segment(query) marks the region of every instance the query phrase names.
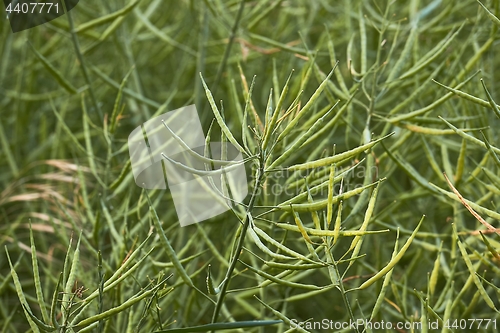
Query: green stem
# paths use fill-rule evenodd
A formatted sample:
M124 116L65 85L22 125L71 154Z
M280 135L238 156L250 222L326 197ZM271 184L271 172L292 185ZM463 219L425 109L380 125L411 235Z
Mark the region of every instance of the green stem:
M99 115L101 120L103 120L103 115L96 98L93 87L92 87L86 66L85 65L78 38L74 28L74 23L71 12L67 10L66 6L64 1L62 1L63 6L67 16L68 16L68 20L70 27L70 31L76 54L81 67L82 72L84 79L87 84L89 89L92 102L94 107L97 111Z
M337 263L334 258L331 252L332 244L332 237L327 237L322 240L328 245L325 250L327 256L333 267L335 271L335 278L331 280L333 284L337 284L337 288L341 294L341 296L346 307L350 318L354 322L356 322L353 312L348 299L346 295L346 291L343 285L343 275L340 274ZM359 330L356 325L355 330L358 333L359 333Z
M340 278L339 277L339 282L337 287L341 294L341 296L348 311L350 319L354 322L356 321L356 320L352 311L348 298L347 299L345 288L344 288L342 280L337 264L336 265L334 261L334 268L337 274ZM359 330L356 325L355 329L357 333L359 333Z
M230 265L228 269L222 284L221 289L212 318L212 323L216 322L223 304L232 275L238 261L240 255L242 251L245 238L246 234L249 224L250 220L248 216L253 208L261 182L264 176L264 172L263 167L264 166L262 152L259 155L259 165L257 171L257 175L255 184L247 209L245 218L233 258L231 260ZM211 331L213 333L216 331Z
M228 43L225 50L222 61L219 67L217 72L215 81L212 90L213 95L215 96L225 67L233 44L236 36L236 31L239 25L242 14L244 8L245 0L241 0L239 9L233 26L230 34Z

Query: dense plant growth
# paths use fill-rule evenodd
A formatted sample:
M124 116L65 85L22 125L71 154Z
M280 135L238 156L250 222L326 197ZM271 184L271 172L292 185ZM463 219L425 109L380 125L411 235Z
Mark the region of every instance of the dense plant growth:
M500 254L498 198L500 193L500 108L498 58L499 1L348 1L307 0L103 1L81 1L72 12L44 25L13 35L4 16L0 19L0 243L5 246L0 259L0 332L185 332L229 330L233 332L319 332L313 323L325 319L337 323L355 321L423 323L420 329L406 327L400 332L429 331L428 322L438 322L440 331L461 332L460 320L485 319L466 323L471 332L496 332L485 320L500 320ZM143 190L133 182L126 137L136 127L154 115L195 103L208 140L230 142L241 150L245 158L250 192L244 203L235 203L232 210L205 222L180 228L169 191ZM375 332L368 324L337 331Z

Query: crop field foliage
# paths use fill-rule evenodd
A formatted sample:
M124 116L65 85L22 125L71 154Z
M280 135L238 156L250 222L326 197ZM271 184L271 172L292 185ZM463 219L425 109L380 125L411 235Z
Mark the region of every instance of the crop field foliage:
M320 332L320 329L294 328L292 323L310 321L438 322L440 332L461 332L460 327L445 326L454 319L497 319L500 326L500 131L500 65L499 48L500 1L403 0L312 0L206 0L200 1L124 0L108 1L82 0L70 13L40 26L14 34L4 14L0 21L0 332ZM195 103L208 141L232 143L243 152L250 194L228 212L201 223L180 227L169 190L145 190L134 184L127 144L128 133L153 116ZM481 326L473 332L496 332L493 326ZM359 333L376 331L367 325L355 328Z

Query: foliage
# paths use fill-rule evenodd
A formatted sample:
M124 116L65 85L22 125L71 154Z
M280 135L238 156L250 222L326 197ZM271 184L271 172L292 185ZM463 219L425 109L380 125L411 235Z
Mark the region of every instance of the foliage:
M0 326L2 332L186 332L229 330L235 332L292 332L292 323L314 320L424 323L438 321L441 331L459 332L461 327L445 326L456 319L498 319L500 274L498 197L500 193L500 153L498 87L500 59L494 56L500 22L499 1L351 1L303 0L108 1L84 0L69 14L33 29L12 35L5 17L0 18L0 185L0 241L6 252L0 258ZM246 158L251 195L231 211L203 223L180 228L169 191L146 191L134 185L126 140L132 129L157 114L195 103L205 130L214 141L228 141L240 147ZM482 325L472 331L493 333L494 327ZM355 331L373 331L368 327L358 326ZM320 331L298 327L296 331Z

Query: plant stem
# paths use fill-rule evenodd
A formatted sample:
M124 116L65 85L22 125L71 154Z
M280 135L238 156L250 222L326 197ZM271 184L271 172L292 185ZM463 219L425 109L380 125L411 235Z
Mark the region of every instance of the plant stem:
M241 0L237 15L233 26L231 30L227 46L226 46L222 61L218 69L216 76L215 81L212 87L212 92L215 97L216 93L225 67L233 44L236 36L236 31L239 25L240 21L243 11L245 3L245 0Z
M62 3L67 16L70 27L70 31L75 50L78 60L80 63L81 69L84 79L88 86L90 93L91 98L93 105L99 116L101 120L103 120L103 115L96 98L94 90L91 84L87 69L85 65L78 38L75 31L74 22L72 16L71 11L67 10L64 0Z
M327 237L323 240L327 245L325 251L327 256L335 271L335 279L332 279L332 283L337 284L337 288L341 294L341 296L348 311L349 317L354 323L356 320L352 311L348 298L347 298L345 289L343 285L343 275L340 274L337 263L334 258L330 250L332 246L331 241L332 243L332 237ZM355 330L358 333L360 333L356 325Z
M248 216L253 208L257 195L258 190L262 181L264 177L264 172L263 168L264 166L263 155L260 151L259 158L259 165L258 165L256 181L254 187L247 209L245 218L234 255L234 256L231 260L230 265L228 269L222 284L221 289L212 318L212 323L215 323L217 320L224 301L225 296L227 292L232 274L235 268L242 250L243 246L250 220ZM211 331L213 333L216 331Z
M334 264L334 268L338 276L340 277L339 282L337 287L341 294L341 296L348 311L350 317L352 321L356 321L349 302L348 298L347 298L345 289L343 285L342 278L338 269L338 268L337 264ZM355 329L357 333L359 333L359 330L356 325Z

